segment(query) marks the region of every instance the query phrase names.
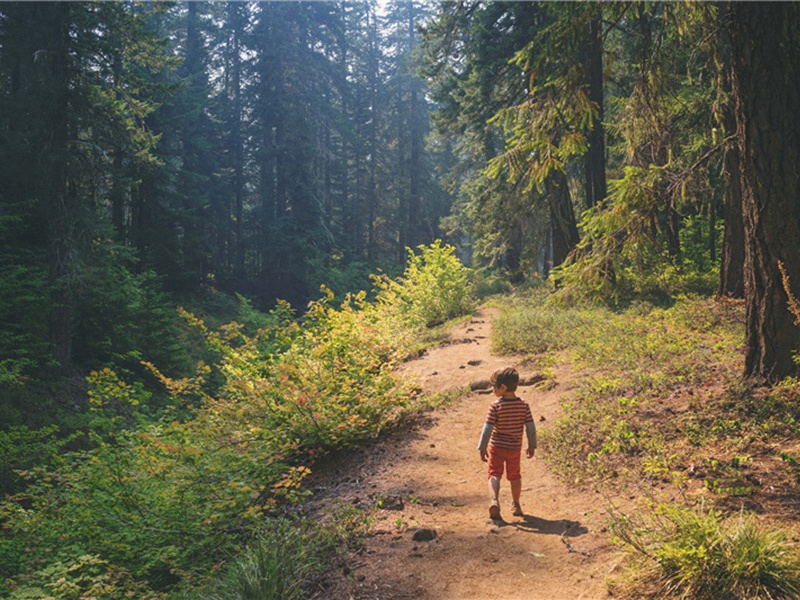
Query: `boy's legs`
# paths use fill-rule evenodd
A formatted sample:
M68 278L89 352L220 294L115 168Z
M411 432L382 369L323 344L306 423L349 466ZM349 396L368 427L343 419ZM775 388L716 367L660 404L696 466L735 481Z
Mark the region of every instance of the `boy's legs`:
M520 504L521 491L522 485L522 479L515 479L515 480L510 481L511 493L513 502L516 506Z
M506 465L507 467L507 476L509 480L514 508L513 513L516 516L522 516L522 511L520 501L522 485L520 463L520 452L516 452L516 454L508 457Z
M498 503L499 501L500 478L496 476L491 476L488 481L489 487L490 497L493 503Z
M504 457L502 452L490 446L489 451L489 459L488 486L490 494L490 518L495 519L500 518L499 494L500 484L500 480L504 471Z

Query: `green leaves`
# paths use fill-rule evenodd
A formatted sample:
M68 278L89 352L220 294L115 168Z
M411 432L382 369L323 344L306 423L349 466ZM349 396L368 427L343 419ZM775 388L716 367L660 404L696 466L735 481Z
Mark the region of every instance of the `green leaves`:
M443 244L438 240L429 246L418 246L419 254L408 248L408 263L403 276L394 281L384 276L374 278L375 286L379 291L376 303L378 310L377 321L398 319L404 326L413 330L422 327L430 327L443 323L447 320L467 313L472 307L468 278L468 272L455 255L455 247Z
M180 581L201 581L224 553L233 553L243 537L289 504L299 502L309 494L303 486L317 455L374 437L406 413L412 393L392 372L427 323L460 315L470 306L466 274L450 247L437 243L411 255L405 275L397 281L380 278L377 303L367 303L364 292L335 306L330 292L311 304L301 320L295 320L289 306L283 303L267 318L257 318L245 304L243 314L262 327L248 336L237 322L213 328L184 310L184 319L202 336L215 363L199 362L192 377L170 378L149 362L145 365L166 390L168 406L158 418L141 413L151 397L140 382L129 383L108 367L89 376L92 419L88 436L93 445L64 455L50 467L32 465L24 474L29 484L25 494L8 498L0 507L5 546L0 547L0 568L14 571L16 591L62 589L64 599L113 583L108 597L133 591L137 597L154 597ZM7 451L17 443L47 443L51 432L30 433L21 431L6 440ZM280 569L291 558L279 552ZM221 380L217 388L208 387L210 377Z

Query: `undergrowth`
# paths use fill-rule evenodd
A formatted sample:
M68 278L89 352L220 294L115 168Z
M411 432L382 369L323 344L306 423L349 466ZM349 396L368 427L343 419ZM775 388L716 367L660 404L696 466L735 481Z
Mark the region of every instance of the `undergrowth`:
M788 530L762 528L749 514L725 517L742 507L776 506L776 519L794 514L792 499L798 500L797 448L800 437L800 382L791 378L770 389L757 389L742 383L743 303L690 296L676 298L670 305L634 304L616 312L604 306L558 306L542 296L526 295L512 300L495 323L495 349L526 354L541 362L567 359L578 369L577 389L565 403L562 417L541 435L544 454L557 472L573 483L600 486L610 497L629 487L645 487L686 501L673 511L657 503L644 503L635 510L652 518L645 524L635 524L618 513L613 523L620 540L642 558L630 578L633 597L734 598L796 598L800 571ZM705 498L717 508L705 511L693 505L697 498ZM693 540L700 532L709 537L701 543Z
M363 292L337 303L328 291L299 318L283 303L252 332L235 322L213 328L185 310L182 316L204 342L213 361L197 363L194 375L179 379L167 377L154 364L145 365L171 398L158 416L143 411L149 398L140 381L128 381L110 368L99 369L89 377L90 423L77 447L37 464L19 463L15 470L24 482L21 491L0 501L0 595L15 598L127 597L160 598L181 590L202 588L217 575L216 565L237 553L243 542L254 540L251 547L228 572L218 590L239 589L227 597L290 598L302 593L320 558L313 549L333 547L320 543L320 532L292 532L270 525L309 495L303 484L318 456L374 438L415 412L430 405L394 374L396 366L420 347L432 326L458 316L472 308L465 269L455 257L453 248L437 243L410 255L408 269L397 281L378 276L374 302ZM271 589L268 595L250 596L249 590Z
M631 571L637 573L635 578L621 579L613 585L615 596L631 598L654 598L677 597L699 600L717 600L721 598L736 600L797 598L800 593L800 550L785 531L760 524L754 516L742 513L726 518L717 511L710 509L660 505L653 511L645 514L646 522L639 522L628 515L616 514L613 531L634 556Z

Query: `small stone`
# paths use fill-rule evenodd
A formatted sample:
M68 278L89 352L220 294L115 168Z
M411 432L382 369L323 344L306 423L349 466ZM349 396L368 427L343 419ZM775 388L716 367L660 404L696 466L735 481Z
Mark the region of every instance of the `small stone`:
M419 542L425 542L432 541L438 537L437 532L433 529L427 528L423 528L415 532L412 537L413 540Z

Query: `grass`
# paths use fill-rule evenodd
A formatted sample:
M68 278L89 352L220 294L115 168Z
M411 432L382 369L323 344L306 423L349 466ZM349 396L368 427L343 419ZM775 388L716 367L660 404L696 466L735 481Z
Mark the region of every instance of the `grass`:
M289 526L284 526L258 540L246 550L228 571L224 579L214 591L200 596L205 600L297 600L304 597L308 586L320 569L320 559L311 549L312 545L307 535Z
M667 447L686 431L710 433L702 419L709 419L710 404L721 391L717 383L735 381L742 334L738 308L716 307L701 299L686 297L667 309L642 303L619 313L602 307L561 308L545 304L541 298L522 298L511 303L496 322L494 348L502 352L520 352L537 355L559 355L562 360L570 360L588 374L580 378L578 394L566 405L565 416L544 436L550 456L560 470L577 479L617 477L622 466L634 471L668 470L677 466L679 461Z
M691 598L695 600L716 600L722 598L737 600L797 598L800 593L800 556L797 546L785 531L760 524L753 516L742 513L726 519L717 511L698 508L660 506L655 513L658 517L647 524L637 524L628 516L617 515L613 530L633 555L635 567L628 570L628 579L623 579L613 586L615 596L638 598Z
M327 569L342 564L346 559L347 551L364 545L364 537L372 522L362 510L350 504L337 504L324 515L321 521L304 519L294 520L272 520L265 523L263 529L232 563L222 569L222 574L214 584L185 598L189 600L300 600L309 596L312 588L323 580Z
M732 598L798 598L800 567L791 538L799 495L796 452L800 444L800 381L789 379L771 389L748 387L740 378L743 363L744 309L742 303L689 296L676 299L671 305L635 304L617 311L595 306L558 307L536 294L513 298L495 323L495 351L525 354L540 363L568 361L577 367L577 389L565 403L563 415L541 435L544 454L556 471L572 482L599 486L609 498L630 487L652 499L636 507L637 514L652 517L643 526L618 518L614 525L619 541L641 560L630 561L622 589L633 597ZM768 528L751 515L741 512L743 506L760 511L776 525ZM683 504L670 513L654 498L683 498ZM698 499L714 508L704 511L695 507Z

